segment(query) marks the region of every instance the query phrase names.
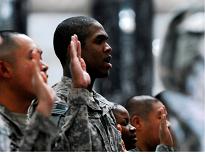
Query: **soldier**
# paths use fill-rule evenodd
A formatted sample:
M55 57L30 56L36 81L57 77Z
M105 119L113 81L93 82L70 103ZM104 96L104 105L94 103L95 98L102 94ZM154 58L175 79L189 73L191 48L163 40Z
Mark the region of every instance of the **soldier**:
M41 58L42 51L35 44L28 36L14 32L10 31L1 31L0 34L0 151L39 151L50 150L50 145L52 134L55 134L55 128L53 124L48 120L49 115L50 115L55 95L52 89L46 84L47 78L46 72L48 68L47 65L43 64ZM39 102L35 112L31 119L29 123L26 122L27 116L27 110L31 102L35 98L37 98Z
M113 113L116 119L117 125L118 130L121 132L123 142L124 142L125 149L128 150L135 149L137 140L136 135L136 128L130 124L130 119L128 111L121 105L119 104L115 104L113 108Z
M129 99L126 104L125 107L128 111L130 115L130 120L132 125L136 128L137 142L136 147L134 151L165 151L169 152L170 151L174 151L173 146L173 142L171 133L169 129L169 123L167 120L167 112L165 106L158 100L150 96L134 96Z
M66 151L122 151L121 137L116 127L115 117L112 112L113 103L109 102L102 96L96 92L93 88L94 83L97 78L101 78L108 77L109 71L112 67L111 61L111 48L107 42L108 36L103 27L99 22L92 18L83 16L69 18L60 23L56 29L54 35L54 46L55 52L61 63L63 68L63 75L62 80L53 87L58 97L54 105L54 109L52 113L53 119L58 127L62 129L59 139L56 140L55 146L55 150ZM70 64L72 68L78 68L78 71L74 72L68 68ZM72 35L72 40L70 41Z

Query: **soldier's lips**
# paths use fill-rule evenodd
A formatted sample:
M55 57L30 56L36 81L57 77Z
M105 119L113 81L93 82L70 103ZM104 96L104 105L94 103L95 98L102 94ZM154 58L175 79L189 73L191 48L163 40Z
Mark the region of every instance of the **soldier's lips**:
M108 69L112 68L112 64L110 62L112 58L112 56L110 55L105 58L104 57L104 61L107 69L108 67Z
M110 62L112 58L112 56L110 55L105 58L104 59L105 62L110 63Z

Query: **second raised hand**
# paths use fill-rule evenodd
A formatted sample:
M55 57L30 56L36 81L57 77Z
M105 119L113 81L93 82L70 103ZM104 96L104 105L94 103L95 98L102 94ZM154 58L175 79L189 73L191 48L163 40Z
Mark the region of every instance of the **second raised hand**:
M159 135L160 139L160 143L163 144L167 145L171 147L173 147L173 141L171 133L169 129L169 123L166 118L167 114L167 110L166 112L165 108L161 108L160 111L161 109L161 117L159 134L160 136Z
M38 99L38 105L36 109L36 111L41 113L42 114L47 117L50 116L52 109L53 104L55 96L55 94L52 88L47 85L46 80L46 74L41 71L40 68L40 56L38 52L37 51L33 51L32 55L33 69L33 74L32 81L33 89L37 99Z

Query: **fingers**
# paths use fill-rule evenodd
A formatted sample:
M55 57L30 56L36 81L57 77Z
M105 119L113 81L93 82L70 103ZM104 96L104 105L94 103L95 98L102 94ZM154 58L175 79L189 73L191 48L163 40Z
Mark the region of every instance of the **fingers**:
M169 127L171 126L171 124L167 119L166 121L167 117L166 119L168 113L167 112L166 108L164 107L163 106L160 110L161 116L162 123L163 122L166 122L166 126ZM164 124L165 123L163 123L163 124Z
M73 58L77 57L77 47L74 39L72 35L70 44L69 48L70 48L69 52L70 50L70 55L71 59L75 59Z
M122 128L120 124L117 124L117 128L122 134Z
M83 58L78 59L80 60L81 66L84 71L86 71L86 66L85 62Z
M167 115L167 112L164 106L160 108L160 110L161 116L163 114Z
M79 40L78 42L78 38L77 35L74 34L71 38L70 47L69 46L70 52L70 69L72 77L73 85L73 87L78 88L87 88L90 83L90 77L88 73L86 71L86 66L85 62L81 57L81 45Z
M77 56L80 60L81 56L81 45L80 41L77 40ZM76 36L77 38L77 35Z
M39 102L37 107L36 110L45 116L50 116L52 109L53 103L55 96L53 89L46 84L47 80L47 76L46 73L47 69L47 65L42 63L40 54L38 50L36 49L32 51L31 56L31 58L33 65L31 72L32 70L32 86L33 94L35 95ZM46 67L45 70L41 67ZM43 65L45 66L42 66Z
M173 146L173 142L171 134L168 127L170 126L170 124L167 119L167 113L165 108L163 107L160 109L161 113L161 118L159 130L160 143L163 144Z
M70 54L71 58L73 58L78 57L80 60L81 56L81 44L79 40L78 42L78 38L76 34L75 33L72 37L71 35L71 40L69 48L70 50Z
M43 82L47 83L47 78L46 73L41 71L41 67L40 63L41 63L39 51L38 53L38 50L33 50L32 54L31 52L32 61L34 66L33 73L32 82L34 87L37 87L35 86Z
M164 106L164 113L167 115L168 114L166 108Z
M166 121L167 112L165 108L166 107L162 107L161 109L160 107L161 118L161 122L160 126L161 124L161 129L166 129L167 125L167 119Z
M167 125L166 114L162 114L161 117L161 128L163 129L167 127Z

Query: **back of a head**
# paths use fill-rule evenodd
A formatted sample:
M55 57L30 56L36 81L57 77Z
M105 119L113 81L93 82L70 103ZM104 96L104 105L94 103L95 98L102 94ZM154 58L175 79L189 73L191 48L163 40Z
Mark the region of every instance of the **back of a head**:
M199 4L195 3L195 4L190 3L186 5L182 8L181 7L177 9L176 13L172 14L174 15L171 19L168 26L162 46L161 51L159 58L159 66L160 70L159 74L163 84L166 89L178 92L184 94L193 95L197 95L196 97L200 96L202 99L200 100L204 100L204 95L200 92L204 90L203 86L199 86L204 85L200 78L204 77L200 72L204 71L205 56L204 53L204 40L205 30L204 26L205 22L204 13L204 9L203 5L202 5L199 0ZM199 83L198 87L198 84L195 83Z
M133 115L137 115L144 119L147 119L149 114L152 110L152 104L158 102L158 100L153 97L144 95L142 96L136 96L129 98L127 102L126 103L125 107L129 113L130 114L130 118L132 118Z
M12 59L13 56L10 55L13 55L9 53L11 53L18 47L17 43L15 41L14 36L18 34L20 33L18 33L13 31L7 30L3 30L5 31L0 31L0 60L13 61L13 57Z
M92 24L98 21L90 17L84 16L75 16L77 17L72 17L65 20L60 23L57 27L54 33L54 36L53 41L55 53L59 59L63 67L66 63L67 62L69 62L69 60L67 56L67 51L69 43L70 45L71 37L74 33L75 34L77 35L82 47L85 45L85 41L89 34L89 29Z
M115 117L117 119L121 117L121 115L127 113L127 111L122 105L118 104L114 104L113 109L112 110ZM118 123L118 122L117 121L117 123Z

